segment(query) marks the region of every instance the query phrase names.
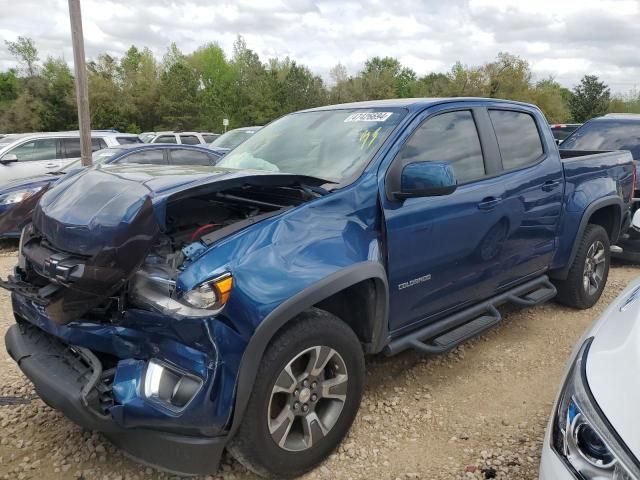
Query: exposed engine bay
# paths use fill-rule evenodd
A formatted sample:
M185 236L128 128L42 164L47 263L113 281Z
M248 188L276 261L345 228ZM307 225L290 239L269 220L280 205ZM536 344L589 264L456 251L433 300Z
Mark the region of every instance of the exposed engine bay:
M159 224L153 205L148 198L129 222L124 233L118 232L110 237L106 234L100 238L104 245L97 251L91 243L91 254L65 250L63 245L54 243L42 230L50 229L55 239L61 227L45 217L42 211L36 211L33 224L26 228L20 241L20 259L16 274L6 282L0 281L0 286L13 290L19 290L46 309L49 318L61 325L77 319L117 322L121 314L128 306L181 315L200 316L211 312L201 312L181 301L174 285L192 249L203 250L221 239L247 227L321 195L317 189L302 185L270 186L245 185L218 191L186 191L168 199L164 207L164 225Z

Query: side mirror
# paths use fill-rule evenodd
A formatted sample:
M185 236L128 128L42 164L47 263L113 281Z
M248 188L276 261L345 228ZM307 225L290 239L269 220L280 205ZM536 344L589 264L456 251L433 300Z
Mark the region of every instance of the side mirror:
M394 192L394 196L398 199L403 199L417 197L439 196L446 195L453 193L457 187L457 183L453 169L449 163L443 162L435 162L423 161L409 164L404 167L401 174L400 192Z
M12 163L18 162L18 157L14 154L9 153L5 155L0 160L0 164L6 165Z

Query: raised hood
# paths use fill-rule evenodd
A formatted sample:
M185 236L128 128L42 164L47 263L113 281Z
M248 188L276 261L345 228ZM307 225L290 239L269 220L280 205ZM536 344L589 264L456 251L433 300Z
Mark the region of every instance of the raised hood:
M191 234L182 237L181 242L195 241L199 234L216 225L218 237L235 228L245 228L262 217L255 215L261 207L268 208L270 215L280 212L278 205L251 197L266 189L305 184L301 197L310 198L307 190L323 184L323 180L311 177L263 172L217 169L209 167L180 167L137 165L120 166L108 165L70 173L43 196L34 213L33 224L23 235L22 251L28 265L24 282L6 283L4 288L20 288L24 291L32 291L32 296L45 307L50 318L62 324L78 318L107 299L117 297L126 283L138 270L154 247L166 240L166 232L172 229L164 223L167 212L178 212L178 221L200 216L209 218L215 209L198 199L215 197L219 201L243 202L251 204L252 221L238 222L232 226L224 214L220 221L211 219ZM229 193L230 192L242 191L243 199ZM42 278L52 283L44 289ZM242 208L236 205L229 211L236 212Z
M179 167L136 165L123 166L107 165L100 168L88 169L66 178L45 194L36 209L33 222L37 230L55 247L61 250L82 255L93 255L107 248L125 244L140 235L148 240L164 228L164 210L168 199L228 189L246 185L289 185L302 182L308 185L320 185L323 181L310 177L265 172L216 169L209 167Z
M636 457L640 451L640 411L637 407L640 402L640 383L638 379L640 372L640 281L636 280L625 291L608 309L588 335L595 336L588 353L586 369L588 383L596 401L613 427ZM627 303L630 298L634 299Z

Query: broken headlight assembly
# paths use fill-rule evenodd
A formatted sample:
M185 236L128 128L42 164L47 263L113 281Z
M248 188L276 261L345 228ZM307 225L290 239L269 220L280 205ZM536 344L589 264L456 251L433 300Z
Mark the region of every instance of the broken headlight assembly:
M233 277L229 272L200 283L190 290L185 292L177 292L175 280L163 269L147 265L136 274L132 281L130 291L130 298L133 304L168 314L175 314L183 316L198 317L210 316L220 310L227 302L230 296L233 285Z
M229 298L233 284L233 280L231 274L227 273L214 279L206 281L201 283L191 290L182 294L182 300L194 308L203 309L216 310L225 305Z
M586 380L586 361L592 338L585 341L571 366L557 404L552 426L552 447L576 477L585 480L630 480L640 478L640 469L635 458L622 441L604 416L592 395Z

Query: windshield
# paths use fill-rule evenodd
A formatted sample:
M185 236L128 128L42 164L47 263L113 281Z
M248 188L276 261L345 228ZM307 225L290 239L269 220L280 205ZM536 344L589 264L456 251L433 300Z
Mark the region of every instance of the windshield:
M92 154L92 165L98 165L103 163L114 155L121 152L124 149L118 148L109 148L105 149L99 150ZM67 173L72 170L82 167L80 158L66 165L62 168L55 173Z
M227 155L217 164L221 167L262 170L313 176L338 183L342 183L362 169L407 112L399 108L377 108L371 109L328 110L306 112L288 115L259 130L256 134Z
M637 121L613 120L590 121L577 130L561 144L561 149L566 150L629 150L635 160L640 160L640 122Z
M259 130L257 129L253 130L233 130L226 133L222 135L212 142L210 145L211 148L220 148L233 149L242 143Z
M139 135L140 140L144 143L150 143L150 142L155 136L155 134L153 133L147 133Z

